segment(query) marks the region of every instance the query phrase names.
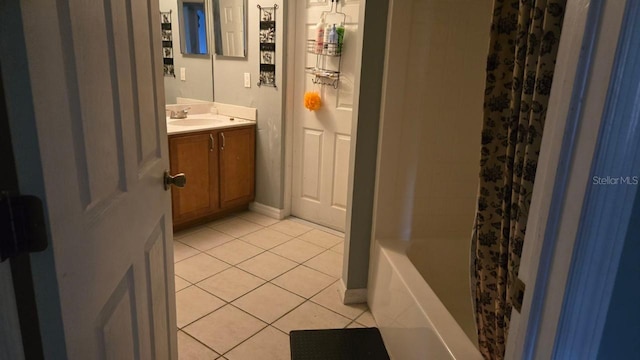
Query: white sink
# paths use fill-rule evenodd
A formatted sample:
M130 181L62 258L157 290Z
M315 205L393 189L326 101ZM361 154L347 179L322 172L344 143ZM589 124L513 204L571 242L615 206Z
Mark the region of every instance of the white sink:
M171 119L167 117L167 132L169 135L182 134L186 133L219 129L242 126L252 123L253 122L241 119L235 119L225 116L214 114L194 114L192 115L188 115L186 119Z
M179 119L169 120L168 124L176 126L203 126L226 122L225 120L217 119L192 118L185 119Z

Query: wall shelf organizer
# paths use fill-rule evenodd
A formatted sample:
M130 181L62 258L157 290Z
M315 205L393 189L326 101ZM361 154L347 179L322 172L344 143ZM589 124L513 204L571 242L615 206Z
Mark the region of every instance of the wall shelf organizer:
M316 61L315 66L305 67L305 72L311 75L313 83L319 85L326 85L334 87L336 90L339 86L340 76L341 70L342 54L344 50L344 31L337 44L325 44L319 45L316 40L312 39L307 40L307 53L316 55ZM327 19L339 17L340 21L335 22L336 27L344 27L346 20L346 14L337 10L338 4L338 0L331 0L331 8L327 11L323 11L321 15L322 23L333 24Z

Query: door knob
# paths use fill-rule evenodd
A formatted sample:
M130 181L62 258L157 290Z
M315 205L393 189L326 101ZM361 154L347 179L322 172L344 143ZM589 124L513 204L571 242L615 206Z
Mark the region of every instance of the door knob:
M186 182L186 175L183 173L179 173L175 175L170 175L169 171L165 171L164 176L164 184L165 190L169 190L172 184L173 185L181 188L185 186Z

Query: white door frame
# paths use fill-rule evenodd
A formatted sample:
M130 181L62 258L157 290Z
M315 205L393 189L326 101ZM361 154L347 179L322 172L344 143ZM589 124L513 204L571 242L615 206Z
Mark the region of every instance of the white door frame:
M631 275L637 282L639 274L626 271L618 274L624 243L637 243L638 238L628 238L629 230L638 227L631 215L639 193L640 156L640 50L637 45L640 40L640 1L629 1L619 9L624 12L614 53L615 57L597 141L597 146L588 180L588 185L566 287L552 357L559 358L597 359L606 354L600 352L605 326L608 322L612 296L617 276L625 278ZM623 345L621 352L617 356L636 356L627 345ZM616 326L616 333L626 331L622 326ZM616 343L627 341L620 339Z
M29 352L32 357L42 355L42 347L37 319L37 310L21 298L26 294L20 294L21 290L26 290L30 301L34 299L29 254L21 254L19 259L10 258L0 263L0 314L0 358L23 360ZM19 194L18 179L16 171L9 124L7 104L1 74L0 77L0 130L0 166L3 170L3 177L0 181L0 191L8 192L10 196ZM29 324L29 319L21 318L20 314L27 311L32 317L36 333L32 334L33 340L22 335Z
M608 91L625 1L602 2L586 0L568 0L551 97L529 217L528 228L518 277L527 285L521 313L512 312L510 330L506 351L506 359L545 359L552 358L575 243L579 228L597 140Z
M29 78L27 51L24 40L21 1L2 1L0 9L0 22L4 31L0 31L0 57L2 57L2 67L4 88L7 105L8 116L12 139L20 139L21 147L19 152L14 151L14 157L18 179L18 186L21 193L35 196L42 200L46 198L41 166L38 139L36 135L34 109ZM41 334L47 334L42 339L42 349L49 358L64 358L66 354L64 333L61 331L62 321L56 275L51 271L33 279L33 291L49 295L46 300L36 304L39 310L48 309L37 313ZM29 254L32 271L53 268L53 248L49 246L44 252Z
M285 147L284 154L284 181L283 196L284 196L282 216L285 218L291 215L292 203L292 185L293 175L292 171L293 165L293 131L294 105L294 87L296 63L295 62L295 42L296 36L295 32L297 19L296 16L297 7L300 1L291 0L286 3L287 13L285 17L286 29L285 50L286 48L285 71L285 80L286 84L285 89L284 120L284 143Z

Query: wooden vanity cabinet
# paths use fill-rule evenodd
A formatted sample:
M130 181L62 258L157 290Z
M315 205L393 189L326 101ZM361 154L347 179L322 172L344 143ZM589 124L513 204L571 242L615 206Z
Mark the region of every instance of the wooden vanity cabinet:
M173 135L169 135L170 168L172 174L185 173L187 181L184 188L172 187L172 208L174 229L181 229L219 217L228 212L246 208L255 197L255 126L249 126Z

